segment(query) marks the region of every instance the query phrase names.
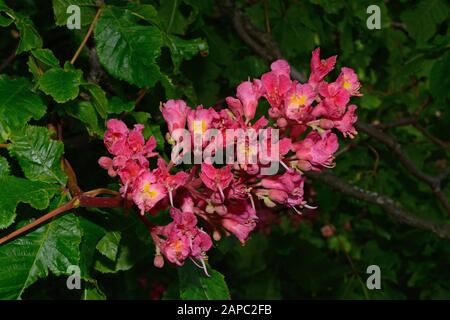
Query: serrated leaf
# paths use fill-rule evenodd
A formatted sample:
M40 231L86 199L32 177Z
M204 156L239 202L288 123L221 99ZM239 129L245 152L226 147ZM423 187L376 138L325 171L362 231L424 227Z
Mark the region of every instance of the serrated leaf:
M55 19L56 26L65 26L70 15L67 12L67 8L71 5L76 5L80 7L80 22L82 26L89 25L92 21L96 11L96 0L53 0L52 2L53 6L53 10Z
M61 167L61 159L64 149L63 144L59 141L51 140L50 133L46 128L34 126L29 126L22 131L16 133L11 136L11 143L8 148L10 155L16 157L26 177L33 181L40 181L50 183L57 183L64 186L67 178Z
M40 210L46 209L49 205L50 200L56 191L54 186L46 183L30 181L25 179L12 176L2 176L0 179L0 229L6 228L12 224L16 216L16 208L19 203L25 203L30 205L34 208Z
M116 96L115 96L110 99L108 103L107 112L111 114L120 114L124 112L129 112L133 110L135 106L134 101L124 101L120 98Z
M158 28L151 26L145 26L138 24L139 18L129 10L112 7L108 7L103 10L94 30L94 34L97 46L97 52L100 62L109 73L117 78L142 87L149 86L153 86L160 76L160 72L155 60L160 54L160 49L162 40L160 32Z
M31 19L21 14L16 13L16 17L15 24L20 34L20 38L18 47L16 51L17 55L23 52L29 51L36 48L41 48L43 44L42 39L39 34L35 28L33 23Z
M24 290L39 279L48 276L50 271L56 275L67 274L68 267L72 265L78 265L80 256L79 247L81 240L81 233L77 217L73 214L67 214L50 222L31 232L4 245L0 246L0 299L18 299L23 294Z
M92 102L99 115L103 118L106 118L108 105L108 101L106 97L106 94L102 88L96 84L90 83L82 85L90 92L92 98Z
M176 70L178 70L182 61L185 60L189 60L199 53L206 55L208 54L208 45L206 41L200 38L188 40L183 39L179 37L171 35L167 35L164 37L165 41L165 45L170 49L172 60L174 64Z
M84 123L88 132L90 136L103 136L104 131L100 128L98 119L97 114L91 102L87 101L83 101L77 104L69 106L66 110L67 114L79 120Z
M46 107L39 96L30 91L30 84L28 80L24 78L20 78L12 79L5 75L0 75L0 134L5 141L8 137L11 129L17 129L21 128L32 118L36 120L40 119L46 113Z
M217 271L209 267L208 268L209 277L205 275L204 271L196 266L190 261L186 261L185 266L178 268L180 295L181 299L186 300L226 300L230 299L229 291L223 275Z
M409 33L417 42L422 43L430 39L436 32L437 25L445 20L448 15L448 5L441 0L422 0L417 6L402 13L401 18L405 22Z
M72 70L68 68L63 69L61 68L52 68L47 71L41 76L39 77L38 82L39 88L45 93L53 97L54 100L59 103L63 103L74 99L78 96L79 92L79 87L81 83L83 74L81 70Z
M116 231L111 231L113 232L107 232L103 238L97 243L96 248L99 252L112 261L115 261L117 256L118 251L121 238L121 233Z
M53 67L58 68L59 66L59 60L58 60L50 49L36 49L31 51L32 55L39 61L44 64L50 67Z

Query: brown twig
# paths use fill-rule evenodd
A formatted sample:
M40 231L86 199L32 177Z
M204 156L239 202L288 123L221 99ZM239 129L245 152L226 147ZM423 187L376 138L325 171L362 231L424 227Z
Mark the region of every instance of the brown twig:
M363 131L371 137L379 141L389 148L397 158L408 171L412 175L429 186L432 191L437 197L439 201L450 216L450 204L447 198L443 193L441 189L441 183L447 176L432 176L418 169L415 164L411 161L403 150L400 144L397 143L394 138L371 125L358 121L355 126L359 131Z
M450 239L450 225L438 222L434 222L414 215L395 203L392 199L386 196L359 188L344 181L330 172L325 171L321 173L313 172L307 172L306 175L310 178L319 181L344 194L357 199L382 207L385 212L402 223L425 230L431 231L432 232L441 238Z
M53 210L21 228L20 228L0 239L0 245L30 230L63 213L75 208L82 207L98 207L96 208L105 207L120 207L122 204L122 199L119 194L114 197L96 197L91 194L101 194L92 191L103 190L101 193L116 194L113 190L107 190L110 192L105 192L106 189L97 189L77 195L68 202L61 206Z
M81 43L70 62L72 64L74 64L78 58L82 50L86 44L92 33L95 25L97 21L100 16L102 9L100 8L98 8L93 20L89 27L89 28Z

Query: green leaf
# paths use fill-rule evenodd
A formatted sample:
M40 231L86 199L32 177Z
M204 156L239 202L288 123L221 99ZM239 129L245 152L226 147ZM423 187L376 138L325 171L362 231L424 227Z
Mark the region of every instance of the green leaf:
M20 38L18 47L16 51L17 55L23 52L29 51L36 48L41 48L43 44L42 39L37 31L34 26L32 20L25 16L21 14L17 13L15 23L18 30L20 34Z
M120 114L124 112L129 112L133 110L135 106L134 101L124 101L120 98L116 96L114 96L109 100L107 108L107 112L111 114Z
M98 251L109 259L113 261L115 261L118 253L119 245L121 238L121 233L112 231L107 233L106 234L97 244L96 248Z
M71 5L76 5L80 7L80 22L82 26L90 25L96 12L95 5L96 7L96 0L53 0L53 9L55 20L56 26L65 26L70 15L67 12L67 8Z
M82 232L82 241L80 245L80 264L81 274L84 279L92 279L91 274L91 270L94 264L94 259L96 252L96 246L98 242L103 236L106 232L104 228L93 222L87 219L80 215L79 219Z
M98 119L97 114L91 102L87 101L82 101L80 103L68 106L66 109L67 114L79 120L84 123L88 132L90 136L103 136L104 132L105 131L100 128Z
M8 162L6 158L0 156L0 178L3 177L8 176L10 173L10 168Z
M5 75L0 75L0 134L4 140L8 139L10 129L16 129L21 128L32 118L36 120L40 119L46 113L46 107L40 97L30 91L30 84L28 80L24 78L20 78L12 79Z
M154 136L157 142L157 149L163 151L164 149L165 140L161 132L161 128L160 125L156 124L150 124L146 126L144 130L147 129L148 133L146 134L144 133L144 134L147 138L150 136Z
M16 157L26 177L33 181L40 181L50 183L57 183L64 186L67 178L61 167L61 159L64 149L63 143L50 139L50 133L46 128L34 126L29 126L21 132L13 134L11 138L12 142L8 148L11 155Z
M13 18L9 16L5 16L1 14L0 15L0 26L2 27L6 27L10 25L14 20Z
M401 14L401 18L406 23L407 29L411 36L413 38L419 43L427 42L435 33L437 29L437 25L444 21L448 15L448 5L441 0L423 0L415 7Z
M36 182L12 176L0 176L0 202L0 229L6 228L12 224L16 216L16 208L19 203L25 203L30 205L34 208L40 210L46 209L49 205L50 200L56 191L55 186L41 182Z
M102 88L96 84L90 83L82 85L88 90L91 95L93 104L98 113L102 118L106 118L108 105L108 101L106 97L106 94Z
M439 101L446 98L450 96L449 90L450 86L450 80L449 76L450 68L450 53L447 53L440 59L435 62L430 72L429 85L432 96Z
M203 270L195 266L191 261L187 261L184 266L178 269L180 292L181 299L186 300L226 300L230 299L230 294L223 275L217 271L211 268L208 268L208 272L211 277L206 276Z
M101 63L110 74L117 78L142 87L151 86L160 78L160 72L155 60L160 54L160 49L162 41L160 32L158 28L151 26L144 26L139 24L139 18L129 10L112 7L108 7L103 10L94 30L94 34L97 46L97 52Z
M88 282L83 290L82 299L83 300L106 300L106 296L100 289L96 284L90 283Z
M68 274L68 267L72 265L78 265L80 256L79 247L81 240L81 234L77 217L73 214L67 214L50 222L31 232L4 245L0 246L0 299L16 299L20 298L26 288L41 278L47 277L50 271L57 276L65 274Z
M195 18L195 14L194 10L191 10L191 14L187 17L183 15L179 8L180 3L181 5L182 0L165 0L160 2L160 6L158 11L158 15L160 19L162 27L167 33L172 34L178 34L182 35L185 34L186 30L189 25L193 20Z
M50 67L58 68L60 67L59 62L59 60L58 60L50 49L36 49L31 51L32 55L38 60L42 63Z
M38 83L40 89L45 93L53 97L54 100L59 103L63 103L74 99L78 96L79 92L79 87L81 83L82 79L82 70L73 70L67 67L67 63L64 69L60 68L52 68L47 71L39 78Z
M155 8L151 5L149 4L145 4L129 3L126 7L126 9L129 9L133 14L137 15L140 19L145 20L148 22L158 25L160 24L160 22L158 18L158 13Z
M182 61L185 60L189 60L199 53L204 55L208 55L208 45L206 41L200 38L189 40L185 40L176 36L167 35L164 37L166 46L170 49L172 60L174 64L176 70L178 70Z

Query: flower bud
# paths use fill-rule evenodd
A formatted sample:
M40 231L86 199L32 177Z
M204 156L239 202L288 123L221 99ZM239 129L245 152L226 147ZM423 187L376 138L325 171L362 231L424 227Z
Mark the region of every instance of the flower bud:
M334 126L334 122L332 120L326 119L320 119L319 124L319 126L323 129L328 130L333 128Z
M164 265L164 259L162 255L160 254L156 254L158 255L155 255L153 263L155 267L160 268L162 268Z
M278 118L277 121L277 126L280 128L284 128L286 127L288 123L286 119L284 118Z

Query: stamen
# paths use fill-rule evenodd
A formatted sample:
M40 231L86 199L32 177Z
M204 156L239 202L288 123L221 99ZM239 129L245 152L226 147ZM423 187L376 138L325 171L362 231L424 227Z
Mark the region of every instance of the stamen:
M173 198L171 189L169 189L169 197L171 206L174 207L173 202Z
M304 207L308 209L316 209L319 207L315 206L311 206L305 203L306 204L303 204Z
M223 201L225 201L225 197L222 189L220 185L218 183L217 185L218 189L220 193L222 200Z
M251 193L249 193L249 197L251 202L251 204L254 210L256 211L255 205L253 197Z
M295 206L290 207L295 210L297 214L302 215L302 211L301 213Z

